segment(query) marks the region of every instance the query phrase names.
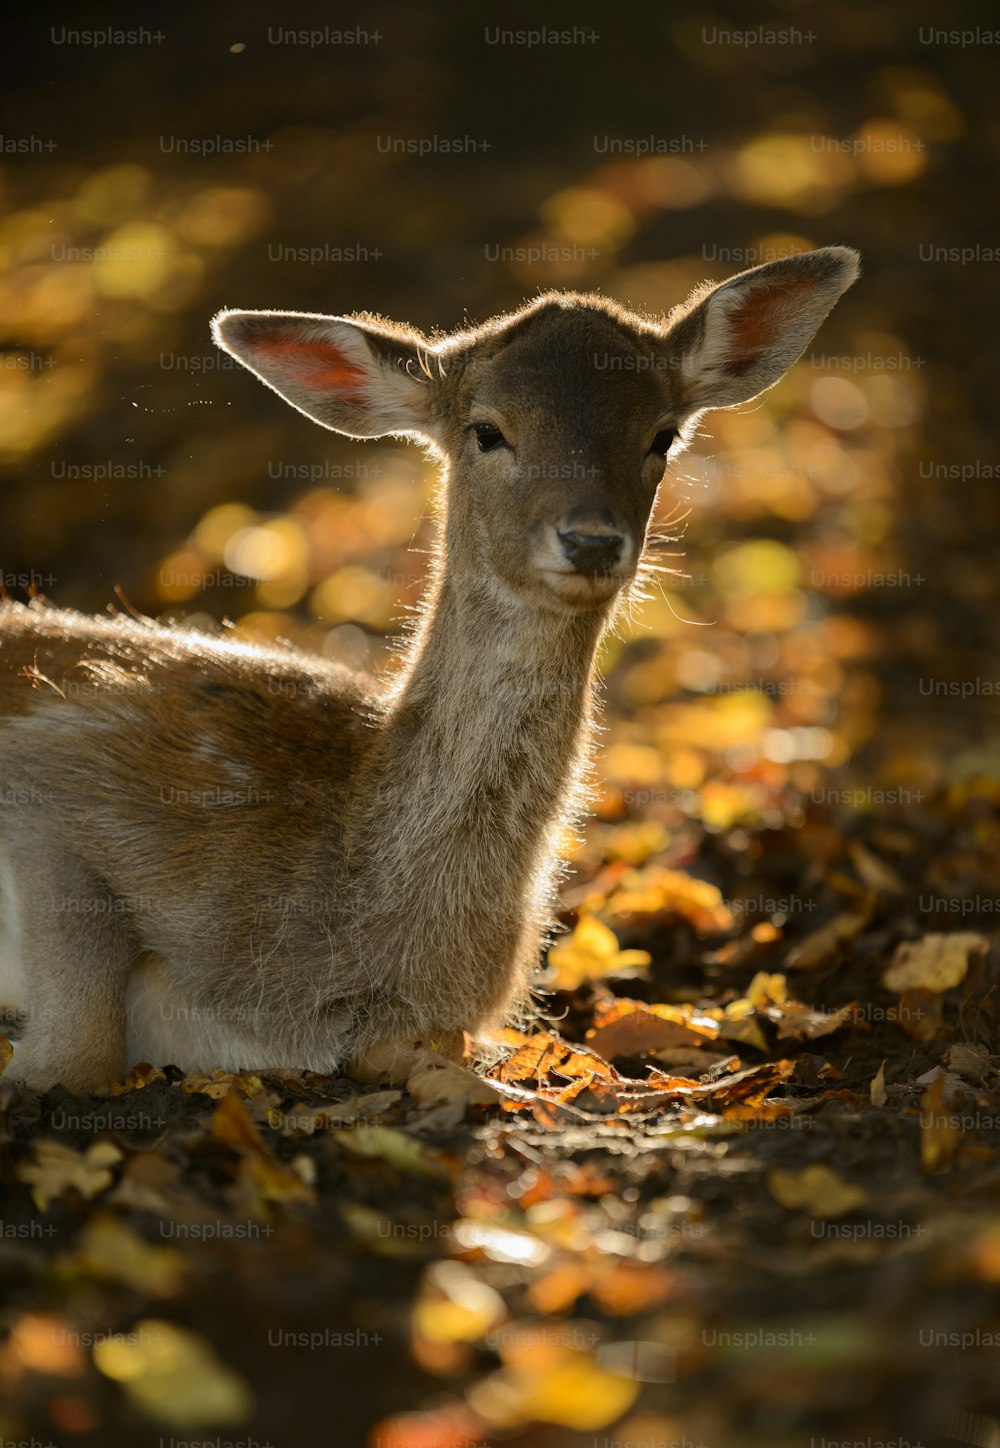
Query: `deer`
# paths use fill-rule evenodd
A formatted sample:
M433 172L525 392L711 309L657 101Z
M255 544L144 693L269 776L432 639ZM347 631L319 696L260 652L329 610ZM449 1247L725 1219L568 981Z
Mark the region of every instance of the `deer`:
M9 1077L35 1090L97 1091L141 1061L188 1070L295 1069L399 1084L426 1050L461 1062L497 1023L518 1018L552 927L567 827L580 821L592 787L597 647L643 580L658 488L705 411L747 403L780 380L860 270L856 251L832 245L769 262L697 291L665 317L647 316L603 295L551 291L483 324L432 337L374 315L224 310L212 320L216 343L305 416L352 439L403 438L423 444L440 463L439 531L420 614L393 667L369 675L282 643L265 645L117 611L95 618L36 599L0 603L0 1008L17 1038Z

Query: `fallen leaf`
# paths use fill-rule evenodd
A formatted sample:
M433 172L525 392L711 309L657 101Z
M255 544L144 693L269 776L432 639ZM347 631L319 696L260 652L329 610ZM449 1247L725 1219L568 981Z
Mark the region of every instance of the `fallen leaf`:
M146 1319L136 1322L128 1334L102 1339L93 1346L94 1365L107 1377L119 1383L134 1406L156 1422L178 1430L242 1424L249 1418L254 1403L248 1384L219 1359L211 1345L200 1336L165 1319Z
M828 1219L838 1218L856 1210L870 1200L868 1193L863 1189L845 1181L830 1168L822 1164L814 1164L796 1172L778 1168L768 1173L767 1184L772 1195L784 1208L805 1210L812 1218Z
M678 916L687 921L703 934L721 934L733 929L733 916L717 887L679 871L669 870L657 864L628 871L606 902L604 913L614 919L637 921L649 916L660 917Z
M916 1040L930 1040L939 1035L944 1028L943 997L939 994L926 990L906 990L901 995L898 1005L887 1012L887 1018L893 1020L906 1035Z
M465 1406L446 1404L424 1412L404 1414L383 1420L376 1424L368 1441L374 1445L390 1445L394 1448L478 1448L483 1438L484 1423Z
M159 1068L145 1062L140 1062L132 1066L126 1076L120 1081L113 1082L101 1093L113 1097L129 1093L146 1087L156 1080L166 1080L165 1073Z
M249 1115L237 1090L231 1090L221 1098L212 1115L211 1137L235 1150L241 1157L239 1176L240 1183L253 1193L255 1210L260 1215L262 1203L268 1201L313 1201L314 1193L311 1187L301 1176L278 1161L265 1143Z
M986 1046L967 1043L955 1043L946 1053L946 1062L950 1070L967 1081L976 1084L983 1084L994 1071L989 1050Z
M930 1085L921 1097L920 1118L920 1141L922 1170L928 1174L946 1171L955 1161L965 1135L959 1117L949 1105L947 1080L943 1074Z
M508 1315L501 1295L465 1263L451 1261L435 1263L425 1275L421 1295L415 1304L413 1320L416 1331L432 1342L477 1342Z
M800 1002L787 1001L769 1008L763 1014L777 1026L778 1039L815 1040L830 1034L854 1022L858 1002L852 1002L837 1010L831 1011L816 1010Z
M61 1270L84 1274L103 1280L121 1283L142 1294L158 1296L171 1294L180 1284L186 1272L186 1264L181 1254L171 1248L149 1244L134 1232L117 1216L110 1213L99 1213L87 1223L76 1249L57 1260Z
M357 1094L342 1101L325 1103L320 1105L287 1113L276 1107L269 1108L266 1114L267 1124L287 1136L311 1136L317 1131L337 1127L347 1127L359 1121L371 1122L373 1118L377 1119L402 1100L403 1092L397 1088Z
M659 1009L629 999L616 999L612 1004L600 1004L595 1012L595 1027L586 1033L587 1044L608 1060L626 1056L639 1056L654 1051L677 1046L696 1046L719 1035L717 1022L701 1018L696 1025L692 1019L685 1019L679 1008L665 1007Z
M881 894L899 895L905 891L905 883L894 869L858 841L851 841L848 846L848 853L862 881L867 888Z
M633 1316L666 1302L678 1293L677 1277L663 1268L647 1263L612 1261L602 1266L590 1286L589 1294L605 1312L618 1316Z
M136 1211L151 1212L163 1216L173 1214L179 1200L182 1172L178 1164L168 1160L156 1152L142 1152L129 1157L125 1164L118 1184L106 1199L111 1205L126 1207Z
M796 970L812 970L827 965L840 955L844 947L856 939L869 923L872 912L871 907L860 911L850 911L841 913L809 935L789 952L785 960L786 968Z
M258 1094L263 1089L263 1083L258 1076L251 1074L229 1073L217 1068L210 1076L199 1073L193 1073L185 1077L180 1084L182 1089L189 1094L204 1094L216 1100L221 1100L233 1091L248 1099Z
M609 927L592 915L584 915L579 921L569 938L552 946L548 954L549 967L554 971L554 984L557 989L573 990L585 982L601 978L619 969L637 966L648 966L651 960L649 953L641 950L621 950L616 936Z
M114 1178L112 1168L123 1159L123 1153L115 1144L105 1141L94 1143L82 1153L54 1141L44 1138L34 1143L34 1159L20 1164L15 1173L18 1179L31 1185L34 1204L44 1212L52 1201L73 1188L86 1199L94 1198L112 1184Z
M497 1089L489 1080L462 1066L443 1057L439 1053L428 1051L423 1054L407 1080L407 1091L422 1106L457 1104L462 1106L473 1105L496 1105L500 1098Z
M403 1173L431 1177L439 1177L447 1173L443 1160L416 1138L400 1130L385 1126L363 1126L331 1132L332 1138L357 1155L385 1160Z
M533 1422L551 1423L582 1433L592 1433L613 1423L634 1403L639 1391L639 1382L600 1367L592 1353L547 1342L551 1329L540 1325L533 1342L531 1334L522 1329L514 1350L500 1351L507 1360L506 1367L470 1388L468 1398L473 1410L499 1428L510 1428Z
M888 1099L885 1081L885 1071L886 1063L884 1059L870 1085L870 1100L875 1107L884 1107Z
M955 932L947 934L929 934L916 941L905 941L898 946L891 964L883 974L882 981L885 987L898 993L918 989L940 993L960 984L966 977L970 955L986 954L990 946L986 936L973 932Z
M5 1071L13 1056L13 1047L10 1041L6 1037L0 1036L0 1076Z

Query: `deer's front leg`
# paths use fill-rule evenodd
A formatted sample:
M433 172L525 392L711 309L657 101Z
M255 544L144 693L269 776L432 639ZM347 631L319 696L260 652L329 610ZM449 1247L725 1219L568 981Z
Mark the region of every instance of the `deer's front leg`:
M19 986L20 1000L4 1003L24 1010L24 1029L7 1072L8 1077L40 1090L58 1083L77 1093L90 1091L121 1077L126 1071L125 1026L125 991L136 948L130 916L92 869L39 834L6 857L0 908L3 912L7 980Z

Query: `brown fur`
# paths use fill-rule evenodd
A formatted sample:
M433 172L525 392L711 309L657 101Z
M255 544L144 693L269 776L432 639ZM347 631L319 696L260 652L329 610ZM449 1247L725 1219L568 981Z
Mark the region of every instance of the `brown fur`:
M226 312L216 321L216 338L303 412L352 436L417 435L443 456L443 530L420 627L393 677L380 683L290 649L262 648L133 619L91 619L38 604L0 606L0 1000L26 1017L12 1072L36 1085L94 1086L126 1066L126 1014L138 1052L190 1068L293 1066L397 1077L419 1043L460 1054L464 1031L475 1033L522 1001L550 916L561 831L579 810L588 759L596 646L637 572L664 460L650 443L664 428L689 429L701 408L744 400L778 379L857 271L852 252L830 249L753 271L704 296L665 326L599 298L549 294L510 317L434 342L376 319ZM566 537L603 546L620 550L598 569L571 565ZM482 452L471 426L494 424L510 445Z

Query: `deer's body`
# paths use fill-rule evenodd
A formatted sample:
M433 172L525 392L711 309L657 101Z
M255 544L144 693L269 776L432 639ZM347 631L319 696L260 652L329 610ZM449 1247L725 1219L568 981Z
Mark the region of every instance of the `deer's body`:
M460 1054L463 1040L523 998L549 917L561 833L578 808L587 761L596 648L621 595L635 576L670 436L710 405L732 405L776 380L857 270L851 253L833 249L753 271L741 291L718 290L666 329L594 298L544 298L522 313L438 344L370 321L262 313L225 313L217 338L301 410L350 435L420 434L446 455L443 538L420 627L396 673L381 684L297 651L262 648L133 619L92 619L39 604L0 606L0 1007L25 1017L12 1071L31 1083L92 1087L142 1058L194 1069L289 1066L399 1076L418 1043ZM601 365L612 354L632 365Z

